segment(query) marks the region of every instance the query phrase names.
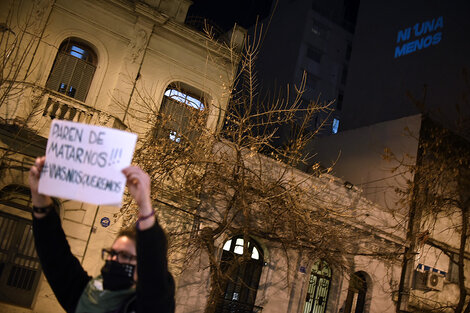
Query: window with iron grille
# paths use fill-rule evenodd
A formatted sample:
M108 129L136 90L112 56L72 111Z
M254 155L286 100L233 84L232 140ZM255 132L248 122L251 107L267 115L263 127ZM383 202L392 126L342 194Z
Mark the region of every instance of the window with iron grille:
M325 313L329 294L332 273L330 268L326 262L322 261L318 261L313 265L310 276L304 308L303 313Z
M41 273L40 263L35 250L31 221L14 215L0 212L0 301L9 303L25 307L31 307L37 287ZM7 206L18 209L30 211L30 207L24 205L30 203L29 196L29 190L22 188L14 190L9 186L0 191L1 199L0 203L3 207ZM25 189L28 194L24 193Z
M175 86L171 86L165 91L159 114L158 124L156 130L157 138L166 138L171 140L176 143L185 142L191 142L196 140L201 128L206 120L204 98L200 95L193 94Z
M93 50L89 46L74 39L70 38L62 43L60 47L50 74L46 84L46 88L62 93L70 97L81 101L85 101L88 92L96 69L97 57Z
M217 300L216 312L225 313L233 312L246 313L251 313L256 309L255 305L256 296L263 265L263 256L261 248L254 240L250 240L245 246L243 236L237 236L224 243L221 261L221 269L225 272L230 272L229 277L224 287L225 290L223 298Z

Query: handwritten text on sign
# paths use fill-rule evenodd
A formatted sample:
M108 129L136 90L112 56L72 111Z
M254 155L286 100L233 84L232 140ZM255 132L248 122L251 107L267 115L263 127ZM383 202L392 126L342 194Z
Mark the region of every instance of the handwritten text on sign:
M42 173L39 185L39 192L47 195L100 205L115 205L120 206L125 185L125 176L121 173L122 169L130 165L132 158L137 138L135 134L114 129L65 121L54 120L51 127L46 150L46 163Z

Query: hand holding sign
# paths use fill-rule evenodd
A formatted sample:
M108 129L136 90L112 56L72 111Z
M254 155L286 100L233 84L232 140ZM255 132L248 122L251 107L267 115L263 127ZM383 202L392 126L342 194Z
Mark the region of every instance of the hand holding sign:
M54 120L52 124L46 150L46 160L42 171L38 191L42 194L100 205L115 205L120 206L125 185L126 179L121 170L130 165L132 158L137 138L135 134L114 129L71 122Z
M48 206L52 204L52 199L49 197L42 194L39 194L38 189L39 181L40 177L45 161L45 156L41 157L38 157L35 161L34 165L32 166L30 170L28 179L32 197L32 202L33 206L41 208Z

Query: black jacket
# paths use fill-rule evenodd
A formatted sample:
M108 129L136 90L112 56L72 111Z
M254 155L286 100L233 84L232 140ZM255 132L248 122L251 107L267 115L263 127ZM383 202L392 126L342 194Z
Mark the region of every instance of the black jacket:
M72 254L61 225L59 216L52 210L47 216L41 219L33 218L33 230L36 248L44 273L54 293L62 307L69 313L74 313L82 292L91 278L83 268L77 258ZM174 294L175 290L173 276L168 272L167 261L167 243L165 235L161 227L157 223L151 228L143 231L137 230L137 262L138 280L136 290L136 296L124 302L119 312L126 313L136 312L141 313L173 313L175 308Z

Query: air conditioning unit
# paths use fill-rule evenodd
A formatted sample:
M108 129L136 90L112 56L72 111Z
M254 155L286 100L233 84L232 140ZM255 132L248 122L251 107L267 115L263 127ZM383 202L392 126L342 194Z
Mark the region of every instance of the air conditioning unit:
M428 272L427 274L426 287L427 287L434 290L441 290L443 289L444 281L445 277L441 274L434 272Z

